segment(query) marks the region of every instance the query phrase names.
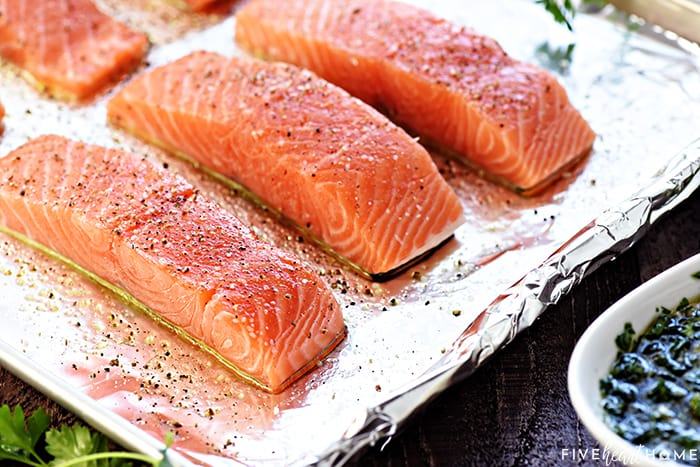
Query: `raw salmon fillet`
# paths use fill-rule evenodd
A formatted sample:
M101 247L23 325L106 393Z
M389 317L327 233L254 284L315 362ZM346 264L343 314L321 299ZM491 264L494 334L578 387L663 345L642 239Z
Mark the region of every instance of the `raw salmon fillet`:
M106 87L141 62L148 48L147 35L132 30L99 11L89 0L0 0L0 55L23 69L34 84L61 99L74 100L87 99Z
M213 4L219 0L182 0L183 6L192 11L200 11Z
M186 156L239 183L273 209L292 221L338 255L375 279L391 273L444 242L463 221L461 202L439 173L428 153L407 134L374 109L310 72L288 64L270 63L248 58L229 58L209 52L197 52L137 77L108 102L108 118L116 125Z
M485 171L491 176L522 192L534 191L551 181L567 167L587 153L595 138L594 132L570 102L564 89L550 73L533 65L517 61L506 54L496 41L468 29L450 23L416 7L388 0L288 0L282 8L275 0L251 0L236 15L235 37L238 43L253 54L306 67L388 114L393 119L438 147Z
M260 240L233 215L202 195L182 178L136 155L72 141L56 136L41 136L0 159L0 224L56 252L111 284L128 292L164 320L218 356L246 380L268 391L279 392L312 367L343 338L346 332L340 308L327 286L296 258Z

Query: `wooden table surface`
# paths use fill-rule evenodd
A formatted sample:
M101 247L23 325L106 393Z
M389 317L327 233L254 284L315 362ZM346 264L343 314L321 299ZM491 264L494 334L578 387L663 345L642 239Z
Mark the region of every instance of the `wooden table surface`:
M366 466L433 465L438 466L601 465L603 461L595 461L590 454L573 457L573 452L586 452L599 447L578 420L568 398L566 379L568 361L577 340L591 322L610 305L644 281L700 251L700 191L696 193L657 223L638 243L616 260L605 265L592 274L559 304L548 309L534 324L466 380L452 387L412 420L405 430L397 436L381 451L376 447L362 454L351 464ZM40 406L48 409L54 425L75 422L77 418L0 367L0 391L2 403L21 404L27 412Z

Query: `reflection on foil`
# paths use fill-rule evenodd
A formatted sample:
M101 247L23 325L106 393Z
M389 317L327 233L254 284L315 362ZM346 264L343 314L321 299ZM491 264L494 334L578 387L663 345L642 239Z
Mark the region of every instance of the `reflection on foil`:
M389 440L403 425L409 415L458 379L467 376L581 280L583 276L628 247L660 216L695 189L700 156L697 144L669 163L669 157L698 136L699 75L693 56L619 28L598 17L577 16L575 37L561 30L541 8L529 1L412 1L439 14L495 37L512 56L536 62L538 44L577 44L566 74L559 76L570 97L599 135L592 153L544 192L527 199L482 179L459 163L435 154L436 164L462 201L468 219L446 246L389 283L373 283L353 274L295 232L186 163L105 125L105 97L89 107L72 107L39 97L9 64L0 64L0 97L7 110L0 154L4 154L37 134L55 133L97 144L130 150L163 162L242 219L261 237L304 258L331 288L342 305L349 336L320 366L280 395L265 394L238 381L212 358L168 332L75 272L7 237L0 237L0 287L3 324L0 334L0 362L127 447L156 456L167 432L175 433L172 462L216 465L342 463L359 450ZM148 32L153 42L148 66L157 66L201 47L230 56L239 53L232 41L235 20L214 15L189 16L156 2L100 0L102 7ZM526 20L528 28L514 27Z
M415 382L397 391L393 396L362 414L356 430L346 433L343 438L326 452L322 458L324 462L339 464L347 460L367 446L389 441L414 410L423 406L444 389L474 372L484 361L515 338L517 334L528 327L551 305L555 304L587 275L629 248L642 237L656 220L688 197L700 184L700 138L673 159L657 180L627 200L601 214L595 222L588 225L539 266L527 274L480 313L439 361Z

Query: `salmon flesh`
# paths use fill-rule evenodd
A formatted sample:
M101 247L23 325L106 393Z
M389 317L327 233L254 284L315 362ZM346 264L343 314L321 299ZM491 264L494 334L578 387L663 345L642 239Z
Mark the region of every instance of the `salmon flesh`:
M312 73L289 64L271 63L245 57L231 58L204 51L195 53L136 77L108 102L108 117L113 124L187 157L238 183L273 210L280 213L345 261L374 279L390 276L446 241L463 221L462 203L440 174L427 151L405 132L377 111Z
M182 178L139 156L49 135L32 140L0 160L0 223L5 231L29 242L35 242L97 277L99 282L121 289L150 309L157 319L214 354L246 381L270 392L279 392L312 367L341 341L346 332L339 304L323 281L296 257L260 240L233 215L202 195Z
M41 89L60 99L75 101L89 99L141 63L147 51L149 43L145 34L134 31L125 25L114 20L100 11L88 0L0 0L0 55L24 70L31 82Z
M535 193L560 176L565 169L584 156L593 145L595 133L570 102L566 92L553 75L539 67L510 58L495 40L437 17L425 10L390 0L289 0L281 7L276 0L251 0L236 13L235 36L238 44L257 56L291 63L308 68L368 103L383 110L393 119L444 151L457 157L521 193Z
M212 5L219 0L182 0L186 9L193 11L201 11Z

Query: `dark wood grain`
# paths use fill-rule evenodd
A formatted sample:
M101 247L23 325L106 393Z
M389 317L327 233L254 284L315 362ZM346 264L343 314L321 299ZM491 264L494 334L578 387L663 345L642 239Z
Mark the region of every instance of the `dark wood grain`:
M700 191L655 225L638 244L588 277L557 305L550 308L535 323L470 377L447 390L424 411L416 415L405 431L397 436L381 451L377 448L369 450L351 464L361 466L392 466L415 465L438 466L604 465L589 458L577 459L562 454L562 450L591 449L599 447L578 420L568 397L566 382L567 365L575 343L590 323L611 304L643 282L667 268L700 251ZM76 417L19 380L0 367L0 391L3 403L22 404L28 411L40 406L48 409L54 424L77 421Z

